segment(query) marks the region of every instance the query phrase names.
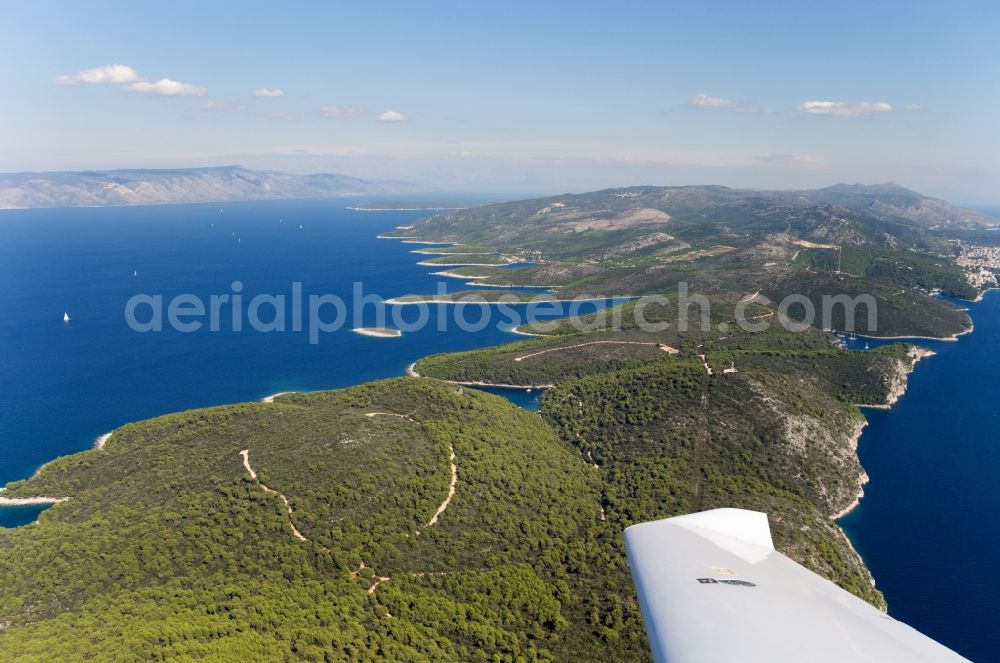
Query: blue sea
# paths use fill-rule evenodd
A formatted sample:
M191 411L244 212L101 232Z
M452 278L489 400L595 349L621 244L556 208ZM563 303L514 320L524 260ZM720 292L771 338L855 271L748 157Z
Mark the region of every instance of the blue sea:
M366 337L351 332L351 321L336 333L318 333L318 343L311 343L307 330L292 332L293 283L301 283L302 296L336 294L351 307L357 282L365 295L393 296L471 289L463 280L431 276L442 268L416 265L423 258L411 251L429 247L376 237L426 214L412 211L358 212L347 210L341 200L227 204L0 211L0 484L28 477L49 459L90 448L98 436L128 422L192 408L253 400L278 392L336 388L403 374L408 364L428 354L476 348L525 339L509 332L510 320L495 307L489 307L490 323L478 331L463 331L453 317L459 307L470 325L478 328L484 307L428 306L431 322L425 328L390 339ZM169 300L187 293L209 303L211 295L243 295L243 331L234 331L232 308L220 307L220 329L184 333L171 328L166 319ZM286 297L286 331L258 332L248 326L247 302L261 294ZM138 294L163 296L163 332L136 332L125 322L126 301ZM0 527L33 522L41 507L0 508ZM537 392L500 391L521 406L537 409ZM362 326L376 326L376 307L364 307ZM417 321L420 307L398 307L409 324ZM152 308L139 305L135 316L141 323L151 320ZM538 308L532 311L538 319L557 317L558 313ZM261 307L259 319L272 319L273 309ZM336 316L329 306L320 316L328 322ZM444 330L438 330L438 314L445 314ZM302 315L308 328L308 302Z
M363 283L364 293L385 296L470 289L460 280L431 276L439 268L418 266L413 244L377 239L377 235L421 217L422 212L351 212L338 200L0 212L0 484L27 477L52 458L90 448L98 436L124 423L191 408L259 399L275 392L335 388L403 374L407 365L423 356L522 340L499 315L480 331L464 331L454 324L439 332L435 325L389 340L352 334L350 324L310 345L307 332L232 331L232 319L223 314L221 330L136 332L125 323L125 303L135 294L192 294L207 300L213 294L234 294L233 281L240 281L245 301L259 294L292 296L292 283L299 282L305 294L336 294L350 303L355 282ZM871 479L859 507L840 522L869 566L894 615L976 661L1000 661L1000 570L993 561L1000 548L1000 449L996 405L1000 384L1000 293L970 306L977 330L957 342L918 341L939 354L918 364L905 397L890 411L866 411L870 423L860 440L859 455ZM17 526L35 520L40 507L0 508L0 526ZM492 389L522 407L537 410L539 391ZM374 309L365 310L364 326L374 326Z
M862 501L839 522L871 570L889 605L889 613L975 661L1000 661L1000 566L996 565L1000 544L1000 415L997 408L1000 395L1000 292L989 292L982 302L968 305L976 330L954 342L912 340L938 354L919 363L910 378L907 392L891 410L864 410L869 423L859 442L859 457L870 478ZM861 339L850 345L863 346L867 342Z

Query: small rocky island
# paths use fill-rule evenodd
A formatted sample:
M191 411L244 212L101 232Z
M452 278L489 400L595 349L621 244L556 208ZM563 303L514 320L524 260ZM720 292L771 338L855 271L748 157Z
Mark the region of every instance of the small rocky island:
M402 332L398 329L381 327L361 327L352 329L353 332L361 335L382 338L397 338L402 336Z

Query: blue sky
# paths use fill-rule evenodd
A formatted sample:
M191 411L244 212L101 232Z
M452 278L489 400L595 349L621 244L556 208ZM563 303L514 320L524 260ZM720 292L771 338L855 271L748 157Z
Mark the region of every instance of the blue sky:
M0 12L0 171L233 164L298 171L337 171L364 177L406 179L446 188L482 191L564 191L632 184L711 183L776 188L890 180L962 202L1000 202L1000 5L993 3L706 2L605 3L433 2L366 3L25 2L5 0Z

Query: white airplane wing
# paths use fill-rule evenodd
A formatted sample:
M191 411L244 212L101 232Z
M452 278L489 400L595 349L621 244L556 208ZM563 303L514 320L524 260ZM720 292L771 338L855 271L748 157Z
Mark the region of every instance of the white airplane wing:
M896 620L774 550L766 514L738 509L719 509L635 525L624 530L627 552L654 659L657 663L810 662L854 662L903 663L964 661L968 660L903 623Z

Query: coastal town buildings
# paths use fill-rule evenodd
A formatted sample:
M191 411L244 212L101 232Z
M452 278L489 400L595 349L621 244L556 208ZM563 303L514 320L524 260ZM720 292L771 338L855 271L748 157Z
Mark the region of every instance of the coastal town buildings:
M1000 270L1000 246L964 245L960 256L956 260L957 264L965 271L967 279L971 285L980 288L998 286L997 274Z

